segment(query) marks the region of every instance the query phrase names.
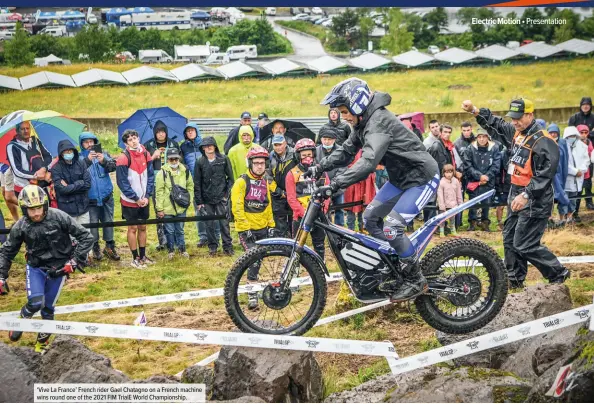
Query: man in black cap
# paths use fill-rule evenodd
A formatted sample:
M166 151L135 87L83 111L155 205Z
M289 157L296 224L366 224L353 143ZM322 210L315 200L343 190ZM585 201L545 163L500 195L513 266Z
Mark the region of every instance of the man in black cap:
M255 137L254 142L256 143L260 143L260 136L259 131L270 122L270 121L267 114L263 112L258 115L258 119L257 124L255 130Z
M227 140L225 141L224 148L225 155L227 155L229 151L234 145L238 144L239 140L238 133L241 126L247 125L252 126L252 118L250 112L244 111L240 117L240 124L229 132ZM254 133L256 133L253 127Z
M588 136L591 141L594 141L594 116L592 113L592 101L591 97L583 97L580 102L580 111L569 118L568 125L569 126L587 125L591 133Z
M505 145L510 152L508 171L511 176L511 187L508 199L508 216L504 225L503 238L505 262L510 282L510 288L523 288L529 262L534 265L550 283L563 283L570 275L569 271L563 267L557 258L548 248L540 243L553 208L554 194L552 183L559 161L559 149L557 144L544 128L540 127L534 119L534 104L528 99L517 99L512 101L507 116L512 119L512 123L505 122L503 118L494 116L488 108L477 109L469 99L462 103L462 109L474 115L478 124L488 132L491 137Z

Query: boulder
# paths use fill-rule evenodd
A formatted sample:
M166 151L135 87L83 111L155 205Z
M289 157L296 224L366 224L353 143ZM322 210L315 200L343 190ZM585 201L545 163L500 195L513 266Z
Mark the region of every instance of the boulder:
M505 303L499 314L488 324L482 328L472 333L459 335L448 334L438 331L436 333L437 338L443 346L496 331L572 309L572 303L569 290L565 284L543 284L528 287L522 292L508 295ZM507 344L460 358L454 359L454 363L459 366L472 366L499 369L508 358L517 352L525 341L518 341L513 343Z
M97 354L89 349L83 344L74 338L67 336L59 335L55 339L46 353L41 357L41 378L44 383L123 383L131 381L128 377L121 372L112 368L110 359L102 355Z
M204 383L206 388L206 398L210 397L212 390L214 379L214 374L213 369L205 366L194 365L185 369L182 374L181 379L181 383L199 384Z
M587 327L582 327L577 334L569 344L570 349L566 350L534 383L528 397L528 402L591 402L594 395L594 332L587 329ZM560 398L555 398L545 395L552 386L560 368L568 364L572 364L571 372L567 377L565 381L565 386L570 386Z
M0 402L34 402L34 384L42 382L38 378L29 368L25 362L21 359L17 349L13 348L6 344L0 342Z
M530 384L518 378L513 374L496 370L483 368L467 368L451 369L439 366L434 366L405 374L384 376L361 385L352 390L334 394L328 397L325 402L409 402L413 403L436 402L483 402L487 403L498 402L523 402L530 390Z
M221 350L218 358L215 362L214 372L213 399L218 400L231 400L246 396L256 396L267 402L321 402L323 391L323 385L322 374L318 364L311 352L225 346Z
M578 330L582 325L578 324L573 326L567 327L527 339L520 343L519 349L510 356L501 366L501 370L512 372L522 378L533 381L537 379L561 357L571 348L571 344Z

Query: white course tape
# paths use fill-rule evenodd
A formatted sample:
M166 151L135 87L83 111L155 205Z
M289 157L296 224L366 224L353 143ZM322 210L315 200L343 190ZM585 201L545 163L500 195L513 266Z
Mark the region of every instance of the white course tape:
M391 368L393 374L403 373L453 359L465 356L495 347L500 346L573 325L587 321L594 309L594 305L589 305L518 325L452 344L398 360Z
M55 307L55 314L74 313L125 307L149 304L155 304L222 296L224 292L224 288L211 289L160 295L133 298L62 306ZM560 262L564 264L594 263L594 256L577 256L573 257L559 257ZM261 291L266 284L256 284L252 285L242 285L238 290L239 293L246 293L249 291ZM291 286L307 285L312 283L309 277L295 278L291 283ZM342 280L344 276L339 272L334 272L326 277L327 282ZM18 311L0 313L0 317L16 317L21 313ZM471 261L476 266L482 266L478 261L472 261L460 260L456 263L459 265L469 265ZM39 311L35 316L40 316Z
M212 345L241 346L246 347L334 353L367 355L372 356L397 357L394 347L390 342L382 342L340 339L300 337L281 335L255 334L174 328L146 327L111 324L25 319L15 319L11 318L0 320L0 329L11 331L38 332L73 335L91 337L103 337L133 339Z
M99 302L60 306L56 307L55 314L60 314L93 311L149 304L155 304L215 297L224 295L224 288L218 288L216 289L211 289L169 294L141 297ZM238 293L243 293L261 291L267 285L267 283L242 285L238 289ZM310 277L295 278L291 283L292 287L304 285L308 285L312 283ZM342 280L343 276L341 272L335 272L326 277L326 282L332 282ZM17 317L21 311L13 311L0 313L0 317ZM34 315L37 317L41 314L39 312Z

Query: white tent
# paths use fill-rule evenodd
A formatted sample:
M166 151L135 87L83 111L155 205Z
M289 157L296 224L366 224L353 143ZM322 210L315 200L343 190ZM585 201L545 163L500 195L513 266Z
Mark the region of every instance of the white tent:
M196 64L189 64L173 69L170 72L176 76L179 81L188 81L204 79L209 79L222 78L225 76L216 69Z
M71 76L57 73L43 71L19 78L23 90L34 88L45 87L53 88L62 87L77 87Z
M19 79L13 77L2 75L0 75L0 90L21 90L21 85Z
M78 73L72 75L72 78L78 87L89 85L113 85L117 84L124 85L128 85L128 83L122 74L118 72L115 72L102 69L95 69L97 68L85 71Z
M63 59L60 58L52 54L48 55L48 56L40 58L34 58L34 65L39 67L43 67L52 64L62 64L64 63Z
M175 82L179 81L175 75L169 71L162 69L153 67L142 66L123 72L122 74L129 84L152 83L172 81Z

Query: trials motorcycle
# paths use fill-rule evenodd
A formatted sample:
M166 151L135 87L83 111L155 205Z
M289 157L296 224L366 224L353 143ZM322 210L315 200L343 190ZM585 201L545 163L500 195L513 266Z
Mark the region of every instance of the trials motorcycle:
M329 245L344 279L357 300L369 304L388 299L391 293L379 291L378 287L384 280L394 277L403 283L398 256L388 242L335 225L322 212L322 204L330 195L322 195L312 180L313 194L294 239L272 238L261 240L239 257L227 276L224 291L226 309L236 326L244 332L274 334L302 335L315 325L325 308L328 288L326 278L331 276L324 260L305 243L313 225L325 230ZM499 313L506 299L508 288L507 274L502 260L492 248L482 241L466 238L456 238L440 243L428 251L418 263L428 282L428 291L413 300L420 316L435 329L452 334L470 333L486 325ZM410 236L417 255L421 257L439 225L448 219L492 196L492 190L432 218ZM258 282L246 281L249 268L258 270ZM248 307L249 298L257 300L258 308Z

